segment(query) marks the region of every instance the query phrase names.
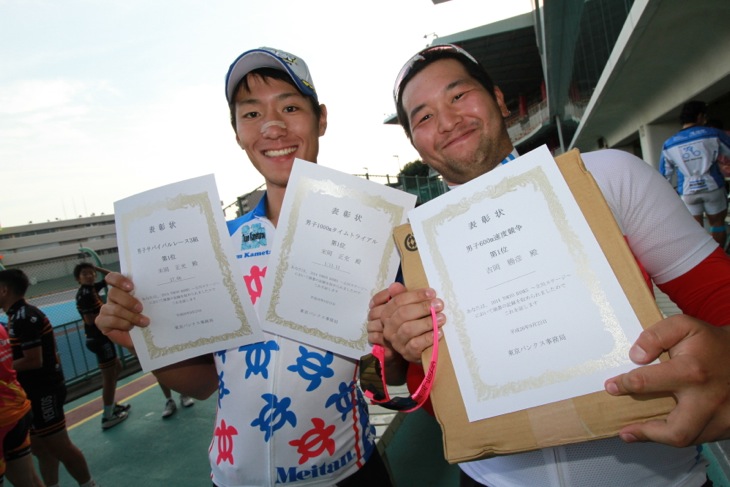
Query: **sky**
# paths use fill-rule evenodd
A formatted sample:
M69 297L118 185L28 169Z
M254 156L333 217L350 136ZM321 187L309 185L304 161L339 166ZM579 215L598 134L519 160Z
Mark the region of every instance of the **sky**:
M328 130L320 142L319 164L352 174L396 175L404 164L419 158L399 126L382 124L395 110L392 97L393 80L407 59L438 36L444 36L531 11L531 0L452 0L435 6L431 0L175 0L0 0L0 227L114 213L114 201L170 183L213 173L224 207L264 183L235 141L224 93L224 77L232 61L244 50L268 45L300 56L308 65L320 99L328 108Z

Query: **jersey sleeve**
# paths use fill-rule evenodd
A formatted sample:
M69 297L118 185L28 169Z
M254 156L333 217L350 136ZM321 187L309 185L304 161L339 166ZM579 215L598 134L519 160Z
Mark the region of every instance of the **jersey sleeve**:
M671 161L667 156L667 152L663 150L661 154L659 165L659 171L664 177L667 181L671 181L672 176L674 171L673 165Z
M654 168L640 159L624 151L608 149L587 153L582 156L587 168L593 175L616 219L634 255L657 285L673 280L691 270L711 254L718 247L708 232L698 225L672 187Z
M21 350L26 350L38 347L42 345L42 341L43 321L34 317L36 319L29 319L15 320L13 324L14 335L19 342Z
M719 148L719 153L726 157L730 157L730 134L727 132L722 130L718 130Z
M700 319L716 326L723 326L730 325L730 272L730 258L722 249L717 248L714 252L686 273L668 282L658 285L660 289L670 297L684 313Z

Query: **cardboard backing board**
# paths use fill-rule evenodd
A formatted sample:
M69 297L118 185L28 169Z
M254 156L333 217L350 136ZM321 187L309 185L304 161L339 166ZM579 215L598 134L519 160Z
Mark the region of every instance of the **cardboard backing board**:
M436 374L431 396L436 416L442 430L445 457L449 464L616 436L619 430L627 424L666 417L676 404L672 396L653 396L640 398L629 396L612 396L603 391L469 423L447 344L442 338ZM556 162L571 191L622 287L641 324L645 328L663 318L627 244L600 190L591 175L586 169L577 150L573 150L556 158ZM400 251L405 285L410 289L429 287L410 227L406 224L394 229L394 238ZM422 355L422 364L429 364L431 353L430 347Z

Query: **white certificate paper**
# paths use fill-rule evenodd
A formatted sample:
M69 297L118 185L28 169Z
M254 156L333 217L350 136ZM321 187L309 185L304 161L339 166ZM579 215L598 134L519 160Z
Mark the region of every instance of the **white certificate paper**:
M370 351L366 331L368 306L372 295L388 286L396 276L399 258L392 236L392 228L405 222L407 211L415 206L416 196L399 190L302 160L296 159L289 180L274 240L259 311L263 329L348 357L357 358Z
M445 313L448 317L444 332L469 420L474 421L603 390L603 380L636 367L628 360L628 350L641 331L642 327L552 157L544 146L411 211L409 218L429 282L445 302Z
M263 336L254 310L240 276L231 241L227 233L213 174L153 189L115 202L115 220L122 273L130 277L135 284L135 296L143 302L144 312L150 319L149 327L132 329L131 336L143 370L149 371L196 356L262 340Z

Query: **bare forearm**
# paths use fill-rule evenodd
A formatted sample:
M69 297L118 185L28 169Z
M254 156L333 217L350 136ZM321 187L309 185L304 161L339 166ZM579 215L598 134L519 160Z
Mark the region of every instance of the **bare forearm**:
M154 371L153 372L159 382L172 389L182 394L201 400L207 399L210 395L218 389L218 379L216 370L212 355L205 355L174 364Z

